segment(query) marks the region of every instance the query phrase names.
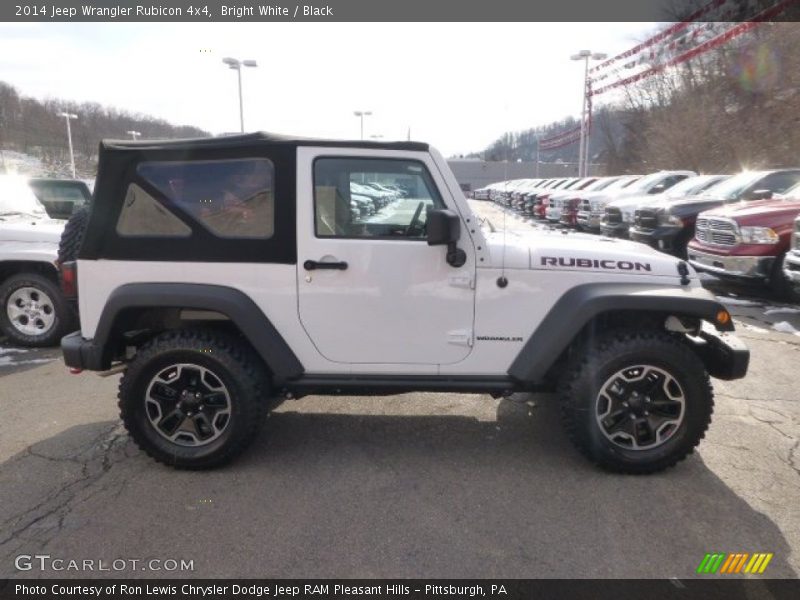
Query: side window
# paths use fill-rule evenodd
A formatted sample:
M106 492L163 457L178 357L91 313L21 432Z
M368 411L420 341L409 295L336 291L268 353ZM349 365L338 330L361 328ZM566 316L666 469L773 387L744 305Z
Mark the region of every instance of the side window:
M426 166L420 161L389 159L335 158L318 158L314 164L314 190L315 234L319 237L412 239L424 239L427 213L432 207L443 207L443 202Z
M191 228L177 217L171 213L155 199L138 185L134 183L129 185L117 223L116 230L120 236L131 237L141 236L156 237L188 237L191 233Z
M137 173L146 181L155 187L171 204L189 215L216 236L227 238L245 238L268 239L273 236L275 219L274 166L270 160L261 158L176 162L143 162L137 168Z

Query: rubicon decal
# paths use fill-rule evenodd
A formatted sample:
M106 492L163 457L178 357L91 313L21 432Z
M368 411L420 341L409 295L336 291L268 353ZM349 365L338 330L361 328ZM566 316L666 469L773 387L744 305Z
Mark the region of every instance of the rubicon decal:
M707 553L697 568L696 573L701 574L762 574L773 557L773 553Z
M475 338L479 341L491 341L514 342L519 342L523 341L523 337L513 336L478 336Z
M543 256L540 263L542 266L557 267L567 267L595 269L635 271L652 271L651 264L633 261L606 259L595 259L568 257L555 257Z

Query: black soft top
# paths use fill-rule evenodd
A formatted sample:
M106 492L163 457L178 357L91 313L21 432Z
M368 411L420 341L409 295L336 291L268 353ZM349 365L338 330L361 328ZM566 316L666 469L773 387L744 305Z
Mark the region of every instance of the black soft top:
M102 140L100 150L123 150L146 151L154 150L237 149L252 147L275 146L289 147L308 146L336 147L345 148L386 149L417 151L428 151L430 146L426 143L405 141L384 142L356 140L331 140L278 135L264 132L255 132L246 134L226 135L215 137L160 140Z

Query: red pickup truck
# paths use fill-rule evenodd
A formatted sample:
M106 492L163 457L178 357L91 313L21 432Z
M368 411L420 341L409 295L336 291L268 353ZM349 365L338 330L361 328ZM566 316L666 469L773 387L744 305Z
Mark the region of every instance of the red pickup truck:
M696 270L710 273L720 278L744 282L753 282L766 284L782 297L795 298L793 287L783 274L783 260L790 247L795 218L800 214L800 184L781 195L769 199L731 204L704 212L698 216L695 227L695 237L688 245L688 260Z

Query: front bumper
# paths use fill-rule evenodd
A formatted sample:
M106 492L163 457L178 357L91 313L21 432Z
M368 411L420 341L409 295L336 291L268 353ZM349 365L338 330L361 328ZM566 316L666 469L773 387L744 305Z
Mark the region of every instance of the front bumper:
M613 223L601 222L600 226L600 230L603 235L610 237L623 238L628 236L629 224L624 222L620 223Z
M545 214L548 221L555 222L559 222L561 218L561 209L558 208L548 207Z
M728 380L740 379L746 376L749 365L750 354L749 350L741 340L733 334L716 332L710 328L704 327L697 337L688 338L702 360L709 374L717 379Z
M109 365L105 364L102 349L94 345L93 340L88 340L83 338L80 331L76 331L63 337L61 341L61 349L66 366L71 368L84 370L103 371L108 369Z
M602 213L581 211L577 216L577 222L582 228L595 230L599 230L601 223Z
M800 287L800 251L794 251L786 254L783 267L783 272L786 278L793 283L795 287Z
M689 246L688 251L688 262L697 270L713 274L723 278L730 278L752 280L765 280L769 278L776 257L760 256L722 256L697 250Z

